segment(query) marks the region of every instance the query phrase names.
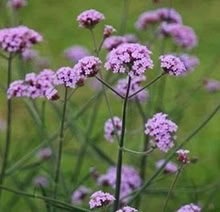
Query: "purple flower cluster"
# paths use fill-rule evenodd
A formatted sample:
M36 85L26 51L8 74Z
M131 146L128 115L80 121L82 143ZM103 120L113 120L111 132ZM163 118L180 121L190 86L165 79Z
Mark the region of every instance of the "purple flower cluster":
M201 208L198 206L192 203L191 204L185 205L181 207L181 208L176 211L178 212L201 212Z
M183 75L185 74L186 70L184 63L180 60L180 58L173 55L162 55L161 57L160 55L160 59L161 69L162 67L164 71L170 75L178 76Z
M167 36L171 36L171 37L176 45L179 46L180 46L186 49L190 49L194 48L197 44L198 42L197 37L194 31L191 27L180 24L172 24L162 23L160 28L161 34Z
M173 135L177 130L178 129L177 125L173 122L171 120L167 119L167 115L162 113L158 113L154 115L152 119L149 119L145 125L145 133L153 138L156 145L160 150L164 152L168 152L168 150L174 146L174 142L175 138Z
M109 37L115 32L116 32L116 29L110 25L105 25L104 31L103 34L104 38L108 38Z
M139 84L143 81L147 79L146 78L145 76L138 76L140 77L136 77L131 80L130 90L129 91L129 95L131 95L133 94L142 88L143 87ZM122 96L126 96L126 94L128 86L128 77L124 79L120 79L117 84L115 88ZM132 98L132 99L136 99L142 102L146 101L149 97L149 93L147 89L146 89L144 90L143 90L133 97Z
M42 97L46 97L47 95L47 91L54 88L53 85L53 81L54 73L52 70L46 69L41 72L38 75L34 73L30 73L25 76L25 80L18 80L11 83L7 92L8 96L9 99L13 97L27 97L35 99L35 98ZM54 95L53 97L54 99L58 96Z
M88 188L84 186L79 186L76 191L73 192L72 197L72 204L76 204L78 205L82 204L82 201L86 198L89 193L91 193L91 189Z
M69 60L75 63L79 61L81 59L86 56L89 56L90 54L88 50L88 49L85 48L81 46L75 45L76 46L71 46L71 47L66 49L64 52L65 57Z
M93 9L89 9L91 10L87 10L83 12L77 17L77 21L78 21L80 27L91 29L97 24L101 21L105 19L104 15L101 13Z
M116 130L119 137L121 134L122 126L122 122L120 118L115 116L115 117L109 119L105 122L104 129L104 136L107 141L113 142L114 137L116 132L114 131Z
M10 8L17 10L26 6L27 6L27 1L25 0L8 0L8 2L7 6Z
M114 196L110 195L112 194L101 192L103 191L98 191L96 192L91 195L89 203L90 209L96 208L100 208L100 207L109 205L110 204L115 200Z
M182 55L178 55L178 56L183 63L186 69L186 72L184 72L184 75L189 72L193 71L198 64L199 66L199 60L196 56L192 56L188 54L180 54Z
M127 41L125 37L123 36L111 36L107 38L106 38L103 44L103 48L108 49L106 50L110 51L116 48L122 44L125 43L127 43Z
M0 30L0 48L1 48L9 53L19 53L30 47L34 44L38 43L42 41L42 37L40 34L33 30L25 26L17 26L19 27L9 28L5 28Z
M138 212L138 210L134 208L127 206L123 207L123 208L116 211L117 212Z
M25 62L34 60L35 59L39 57L38 51L31 49L25 49L22 53L22 58Z
M190 152L189 150L180 149L176 152L177 154L177 160L182 163L185 164L186 164L190 163L190 159L188 155Z
M38 176L34 178L33 183L35 186L49 187L48 186L49 183L47 178L43 176Z
M215 92L220 90L220 81L219 81L212 79L206 79L203 81L204 87L208 92Z
M105 67L107 70L111 70L114 73L125 73L127 72L130 77L133 78L137 76L139 76L145 73L146 69L151 68L153 68L153 62L150 57L151 51L149 51L147 47L139 44L127 43L121 45L115 49L112 50L109 54L107 58L107 63L106 61Z
M150 25L159 23L164 21L166 22L173 23L177 23L181 24L182 23L182 19L180 15L177 11L172 8L161 8L159 9L150 11L142 13L139 17L136 23L136 28L142 30L147 29Z
M164 170L165 175L167 173L175 173L178 169L178 168L177 164L174 163L170 161L165 165ZM165 160L163 159L156 162L156 168L160 169L158 168L162 167L165 162Z
M48 147L44 148L40 149L40 150L37 155L37 157L41 160L45 160L49 159L52 155L52 149Z
M130 166L123 165L122 169L121 178L120 197L121 198L123 198L121 202L126 203L128 200L128 198L124 198L126 196L130 193L135 189L139 188L142 182L142 181L136 169ZM109 168L106 174L102 175L98 178L98 185L109 186L110 186L115 189L116 185L116 170L118 170L114 167L110 167L112 168Z

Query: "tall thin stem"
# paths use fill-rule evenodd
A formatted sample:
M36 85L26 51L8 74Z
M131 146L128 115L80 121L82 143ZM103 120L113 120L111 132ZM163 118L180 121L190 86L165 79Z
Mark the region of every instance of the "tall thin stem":
M122 129L120 141L119 146L120 147L118 151L118 158L117 167L116 184L115 197L116 199L114 203L114 211L115 211L119 208L120 200L120 196L121 178L122 165L123 157L123 148L124 144L125 130L126 123L127 107L128 100L130 87L131 83L131 79L129 76L128 81L128 83L126 95L124 101L123 107L122 124Z
M65 87L65 95L64 100L63 111L62 115L61 124L59 140L59 144L58 155L56 167L55 180L54 195L54 199L57 199L57 192L59 183L60 175L60 171L62 155L62 151L64 136L64 127L66 111L67 105L68 91L68 87ZM56 210L55 206L53 210L55 212Z
M2 185L4 184L5 172L7 167L9 154L10 149L11 131L11 115L12 111L11 110L12 106L11 103L11 99L7 99L7 124L6 135L5 148L2 167L0 178L0 185ZM9 88L11 82L11 78L12 60L12 56L10 53L8 60L8 75L7 88ZM1 189L0 191L0 199L1 197Z

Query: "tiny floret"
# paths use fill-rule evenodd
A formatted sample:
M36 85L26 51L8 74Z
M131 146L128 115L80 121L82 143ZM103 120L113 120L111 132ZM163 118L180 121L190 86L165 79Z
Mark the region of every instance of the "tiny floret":
M91 29L95 27L95 25L99 23L101 21L105 19L104 15L101 13L93 9L89 9L91 10L87 10L83 12L77 17L77 21L78 21L80 27Z
M199 206L192 203L191 204L185 205L181 207L181 208L176 211L178 212L201 212L202 210L200 206L199 208Z
M173 55L163 55L161 56L160 57L160 61L161 67L164 71L170 75L179 76L184 74L186 70L186 69L183 62L177 57Z
M104 38L108 38L109 37L115 32L116 32L116 29L110 25L105 25L104 31L103 34Z
M96 192L91 195L89 203L90 209L104 207L102 206L106 206L110 204L115 200L114 196L110 195L112 194L101 192L103 191L98 191Z
M168 150L174 146L175 137L174 136L178 128L176 124L167 118L167 115L162 113L158 113L154 115L153 118L149 119L145 125L145 133L153 138L156 145L160 150L164 152L168 152Z
M123 208L116 211L117 212L138 212L138 210L134 208L127 206L123 207Z

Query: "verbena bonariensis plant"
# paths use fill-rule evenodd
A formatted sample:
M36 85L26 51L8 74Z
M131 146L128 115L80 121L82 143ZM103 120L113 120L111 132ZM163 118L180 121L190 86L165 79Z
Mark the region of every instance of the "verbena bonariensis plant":
M104 25L102 39L99 43L96 38L95 28L105 19L105 15L94 9L84 11L77 17L78 25L90 33L94 48L93 53L84 47L78 45L74 45L64 51L64 56L74 65L68 66L62 66L55 71L51 69L41 60L39 53L31 47L42 41L42 36L35 31L25 26L19 26L0 29L0 39L1 57L8 63L8 80L6 88L2 86L7 98L7 104L6 139L3 153L0 177L0 195L4 190L21 196L43 200L47 211L98 211L128 212L147 211L146 196L157 182L167 182L171 181L167 191L160 193L164 196L164 200L160 211L198 212L206 209L207 205L202 202L183 202L175 208L169 206L170 201L173 197L176 185L182 173L197 161L184 146L204 128L220 109L220 104L186 137L180 141L176 134L182 129L178 126L180 121L178 110L166 110L164 95L168 90L165 83L168 78L174 81L178 77L184 77L194 70L199 63L198 58L187 53L194 48L198 42L196 34L192 28L183 24L182 16L174 8L161 8L144 12L137 20L135 24L137 35L124 33L127 19L128 0L125 1L120 34L113 35L117 30L110 25ZM13 164L8 165L10 151L12 122L11 117L13 110L11 103L14 98L22 98L40 133L40 144L26 153ZM80 147L76 152L75 167L71 173L65 171L67 163L72 163L63 147L70 136L74 137ZM91 77L95 95L77 111L74 103L80 90L86 85ZM52 136L48 135L47 123L46 104L52 106L53 113L57 114L61 127ZM85 160L90 160L91 155L98 158L109 166L106 173L100 174L96 163L85 173ZM18 183L17 172L30 172L19 186L19 190L5 186L5 179L9 178L13 185ZM204 82L205 89L210 92L220 91L220 82L206 78ZM12 63L15 59L24 65L20 69L20 78L12 82ZM14 12L27 5L26 0L9 0L7 6ZM108 117L102 127L96 122L102 110L101 105L103 95ZM143 142L141 150L137 151L127 147L134 133L136 143L143 137ZM115 114L112 104L113 98L120 100L122 112L121 116ZM1 199L0 209L6 211L17 198L11 200L7 203ZM117 153L116 160L107 153L104 145L112 147ZM130 119L129 106L135 107L135 118ZM152 39L142 39L142 31L152 34ZM23 192L32 184L39 192ZM128 164L125 154L132 154L132 163ZM155 79L149 80L151 72L157 72ZM101 51L107 51L105 60L100 55ZM32 68L33 72L25 73L26 67ZM25 163L36 155L33 163ZM155 163L156 170L152 173L152 162ZM38 173L41 167L45 169L43 175ZM160 51L155 41L159 41L161 45ZM33 208L31 202L27 200L28 205ZM91 117L87 114L91 107ZM155 155L159 155L159 160L155 160ZM154 52L160 56L155 59ZM139 116L142 122L136 122ZM169 49L164 45L170 43ZM114 94L111 98L108 91ZM98 141L103 142L100 148ZM39 71L34 71L37 66ZM155 204L155 210L159 209ZM105 144L105 140L110 142Z

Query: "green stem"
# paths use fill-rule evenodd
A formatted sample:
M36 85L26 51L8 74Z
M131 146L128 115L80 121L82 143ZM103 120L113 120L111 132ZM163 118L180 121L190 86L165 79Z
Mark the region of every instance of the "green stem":
M54 199L58 198L57 197L57 193L58 187L60 176L60 171L62 155L62 151L64 136L64 127L66 111L67 105L68 91L68 87L65 87L65 93L63 109L62 117L61 121L60 136L59 144L58 155L56 170L55 176L55 180L54 195ZM54 212L56 211L56 208L54 208Z
M3 160L2 168L0 176L0 185L2 185L4 184L5 172L7 167L9 154L10 149L11 131L11 118L12 110L11 99L7 99L7 124L6 135L5 148ZM12 56L10 53L8 60L8 75L7 88L9 88L11 81L12 57ZM0 191L0 199L1 197L1 189Z
M119 32L122 36L125 32L126 30L127 21L128 19L129 3L130 3L129 0L124 0L123 5L123 10L122 15L120 28Z
M115 211L119 208L120 202L120 196L121 178L122 165L123 157L123 148L124 144L125 130L126 123L127 107L128 100L130 87L131 83L131 79L129 76L128 81L128 83L126 95L124 101L123 107L122 124L122 129L120 141L119 146L120 147L118 151L118 156L117 169L116 182L115 199L116 199L114 203L114 211Z

